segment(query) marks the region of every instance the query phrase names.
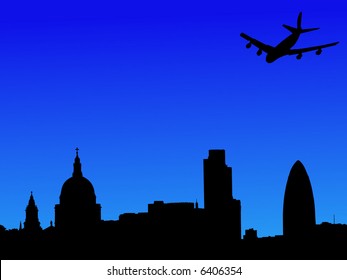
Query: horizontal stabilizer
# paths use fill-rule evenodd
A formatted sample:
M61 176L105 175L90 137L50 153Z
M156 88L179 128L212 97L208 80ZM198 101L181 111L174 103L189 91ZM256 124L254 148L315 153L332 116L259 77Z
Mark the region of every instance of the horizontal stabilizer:
M307 28L305 29L297 28L284 24L283 23L283 27L284 27L290 31L290 32L295 33L299 32L300 34L303 33L309 32L320 29L318 28Z
M314 31L320 29L318 28L305 28L307 29L303 29L299 32L302 33Z
M283 23L283 27L284 27L290 31L290 32L294 33L298 31L298 29L294 27L284 24Z

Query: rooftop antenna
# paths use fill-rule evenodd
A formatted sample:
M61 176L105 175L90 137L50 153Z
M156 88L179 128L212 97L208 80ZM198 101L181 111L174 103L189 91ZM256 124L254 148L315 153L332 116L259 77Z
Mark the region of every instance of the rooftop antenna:
M335 224L335 213L333 216L333 224Z

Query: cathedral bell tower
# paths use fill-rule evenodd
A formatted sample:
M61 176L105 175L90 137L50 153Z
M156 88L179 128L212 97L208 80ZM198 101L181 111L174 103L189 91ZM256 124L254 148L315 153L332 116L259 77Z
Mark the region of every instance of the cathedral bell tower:
M24 224L24 231L27 232L34 232L41 231L42 229L40 225L39 219L38 216L38 209L35 203L34 198L32 192L31 193L28 204L25 211L26 211L26 216Z

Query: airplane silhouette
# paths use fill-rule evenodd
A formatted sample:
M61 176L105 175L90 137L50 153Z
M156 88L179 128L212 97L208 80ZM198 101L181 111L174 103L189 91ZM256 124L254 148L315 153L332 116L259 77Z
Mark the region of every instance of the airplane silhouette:
M318 28L309 28L303 29L301 26L302 16L302 12L300 12L297 19L297 28L293 27L283 24L283 28L284 27L289 30L292 34L283 40L275 47L265 44L243 33L240 34L241 37L249 41L245 47L250 48L253 44L258 48L257 55L260 56L263 51L267 54L266 58L266 62L271 63L277 60L277 59L286 55L296 55L296 59L301 59L304 52L316 51L316 55L320 55L322 53L322 49L325 48L337 45L340 42L337 42L321 45L311 47L295 49L290 49L295 45L299 38L301 34L320 29Z

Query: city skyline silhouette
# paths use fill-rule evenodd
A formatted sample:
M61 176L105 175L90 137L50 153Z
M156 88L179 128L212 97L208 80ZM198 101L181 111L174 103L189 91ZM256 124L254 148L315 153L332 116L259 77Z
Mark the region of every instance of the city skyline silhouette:
M160 200L149 203L147 212L121 214L117 220L103 220L101 212L102 207L97 201L93 184L83 174L78 148L76 148L72 177L68 178L62 186L58 204L55 205L55 218L48 228L41 228L38 211L32 191L26 209L24 224L20 223L19 228L6 230L2 225L0 231L1 259L155 259L159 258L172 259L303 259L346 259L345 255L340 253L347 245L347 225L324 222L320 224L316 224L314 196L309 177L304 166L299 160L295 162L290 171L284 193L283 206L283 234L265 238L258 238L256 228L246 229L244 235L241 231L242 217L242 202L233 196L232 169L226 162L225 150L219 149L209 150L207 158L203 160L204 194L204 208L199 207L198 202L184 202L166 203ZM335 250L339 246L339 253Z
M148 204L161 200L167 203L187 201L197 203L204 208L202 161L209 149L226 149L227 163L233 167L233 196L242 202L242 234L253 226L259 237L282 235L283 196L289 171L297 159L302 162L309 176L314 191L316 223L347 223L345 176L347 135L344 129L347 118L345 109L346 99L345 69L346 23L344 4L334 0L325 5L318 6L311 0L304 3L264 1L260 4L256 1L233 3L221 0L212 4L177 1L173 4L148 2L134 4L105 1L92 7L79 2L41 5L37 3L18 5L8 2L2 10L0 50L1 59L0 108L1 139L0 176L0 223L8 229L24 227L25 211L31 192L39 209L40 227L47 228L54 219L62 185L71 174L71 151L77 146L82 149L83 173L94 185L103 220L114 220L124 213L148 211ZM296 47L305 47L317 43L340 41L340 45L328 49L318 56L313 53L304 54L300 61L285 56L269 66L264 55L258 58L256 48L247 49L245 40L239 36L241 31L270 44L275 44L290 34L281 24L292 24L300 11L304 12L302 26L322 28L299 38Z

